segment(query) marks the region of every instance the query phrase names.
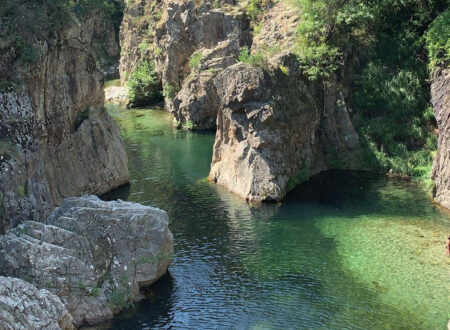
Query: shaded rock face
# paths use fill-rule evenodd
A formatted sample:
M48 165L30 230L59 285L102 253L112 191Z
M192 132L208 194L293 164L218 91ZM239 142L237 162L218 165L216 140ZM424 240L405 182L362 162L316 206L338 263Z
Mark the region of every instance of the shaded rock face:
M44 289L40 290L31 284L19 279L0 276L0 328L5 330L28 329L57 329L70 330L74 329L72 316L68 312L66 308L59 298L49 291Z
M101 194L128 181L127 157L118 127L103 108L103 77L96 65L96 61L91 51L96 25L95 21L89 20L80 25L74 23L66 30L49 40L35 40L36 60L34 64L11 67L20 79L21 85L0 94L0 231L16 226L19 222L27 220L43 221L53 208L61 202L63 198L88 193Z
M431 92L431 99L434 109L435 116L437 121L439 131L438 148L436 157L433 164L432 177L435 183L435 188L433 193L435 201L450 209L450 118L450 69L448 68L437 70L432 79Z
M219 106L213 90L214 86L213 79L219 71L235 63L238 56L240 47L249 40L248 23L242 12L231 6L232 11L228 11L224 8L213 8L210 3L196 5L196 1L181 1L167 0L153 3L140 2L129 4L125 12L125 17L121 29L122 54L121 59L121 79L124 84L128 74L134 70L142 60L149 59L155 62L158 75L166 92L166 108L173 116L175 126L179 128L202 129L210 129L215 127L216 117ZM191 66L190 61L193 57L197 58L196 68ZM234 1L220 1L220 5L231 4Z
M104 202L93 196L85 196L81 198L68 198L50 216L46 224L29 221L19 228L8 231L6 235L0 238L0 275L25 279L40 289L46 289L59 297L73 318L76 326L95 324L112 318L114 313L118 312L128 304L142 299L138 288L151 284L166 273L173 256L173 238L168 226L169 221L166 211L127 202Z
M325 92L304 78L295 60L289 55L283 55L273 60L279 64L274 67L287 67L289 71L288 75L278 68L269 73L261 68L252 67L242 63L231 66L219 75L214 83L222 105L218 113L216 139L214 147L212 164L209 179L252 202L278 201L297 184L320 172L339 165L332 162L346 162L345 167L356 166L351 162L353 153L359 148L357 133L353 130L344 102L338 102L337 87L327 89ZM329 105L320 101L334 99Z
M328 84L309 81L303 74L296 57L291 54L296 39L299 13L283 2L275 2L266 6L258 34L252 32L242 3L233 2L223 3L219 9L207 4L196 5L194 1L166 1L155 3L152 9L142 3L132 6L129 11L143 19L142 11L151 16L158 11L164 13L158 22L150 20L154 33L149 37L138 37L150 45L146 51L138 56L136 49L122 49L125 69L139 56L153 59L163 86L170 86L173 95L166 94L166 109L172 113L176 128L203 129L217 128L213 157L209 179L251 201L278 201L293 187L318 172L333 168L358 168L359 138L353 127L346 103L349 88L343 82L342 77L336 77ZM245 45L250 51L255 67L242 63L236 64ZM127 35L134 35L136 30L131 30ZM125 24L123 32L130 27ZM126 57L125 53L134 55Z

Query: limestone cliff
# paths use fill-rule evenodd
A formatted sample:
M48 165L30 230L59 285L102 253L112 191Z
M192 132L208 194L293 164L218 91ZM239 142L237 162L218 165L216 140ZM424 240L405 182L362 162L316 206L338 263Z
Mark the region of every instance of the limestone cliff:
M268 2L259 27L252 27L245 2L228 2L214 8L209 3L197 5L195 1L173 1L168 0L147 5L142 1L129 7L122 29L122 72L133 69L142 58L148 58L156 62L156 69L165 89L166 109L172 113L177 128L200 129L217 128L210 179L251 201L280 200L292 188L312 175L330 168L358 168L358 136L353 127L347 105L350 87L343 81L344 72L327 83L309 81L304 75L296 57L292 53L299 17L296 11L284 2ZM130 22L147 22L144 28L138 29ZM155 32L143 36L142 31L147 31L147 27ZM140 42L129 41L131 36L137 37ZM134 16L143 12L148 14L139 17Z
M214 88L213 79L217 73L236 62L241 47L249 42L248 22L240 6L232 5L233 1L218 1L215 9L211 3L198 4L194 1L182 1L167 0L163 1L140 1L129 4L126 9L121 30L122 53L120 66L122 83L126 83L126 79L137 67L142 60L154 61L157 73L164 91L167 110L173 114L175 127L194 129L209 129L215 127L217 111L219 106L217 98L210 91Z
M357 168L358 136L352 126L342 93L337 86L330 87L324 92L316 85L307 80L302 74L295 59L289 53L273 59L274 63L279 62L269 72L257 67L253 67L242 63L231 66L216 78L215 83L221 102L217 123L217 130L209 179L253 202L270 201L278 201L297 184L307 180L310 176L331 168Z
M431 90L432 102L439 131L438 148L436 157L433 166L432 177L435 183L435 188L433 192L435 200L439 203L448 208L450 208L450 68L442 68L435 71L432 81Z
M0 231L16 226L19 222L27 220L42 221L63 198L88 193L101 194L128 181L127 157L118 127L103 108L103 77L96 64L96 59L92 51L98 23L94 17L82 22L71 16L60 29L48 31L41 30L31 23L19 29L11 30L18 35L15 39L5 34L12 32L0 27L1 52L0 63L2 82L0 99ZM21 51L16 40L24 40L26 44ZM51 19L43 14L42 23Z

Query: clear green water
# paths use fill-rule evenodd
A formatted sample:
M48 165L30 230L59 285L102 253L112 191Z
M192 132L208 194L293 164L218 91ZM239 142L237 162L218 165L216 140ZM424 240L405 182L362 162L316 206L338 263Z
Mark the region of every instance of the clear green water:
M148 292L150 299L123 313L113 323L110 329L152 329L156 328L223 329L445 329L450 316L450 259L444 255L445 238L450 232L450 217L431 204L422 190L414 184L365 173L330 172L315 178L292 192L282 204L252 206L221 188L207 182L214 138L213 133L196 133L173 130L168 114L159 110L125 110L111 105L108 109L121 127L130 161L131 185L120 189L109 196L159 207L168 211L175 240L175 258L168 274Z

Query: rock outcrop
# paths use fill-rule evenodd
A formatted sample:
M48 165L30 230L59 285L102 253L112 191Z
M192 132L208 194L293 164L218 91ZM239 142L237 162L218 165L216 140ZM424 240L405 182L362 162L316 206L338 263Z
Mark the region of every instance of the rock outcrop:
M231 1L214 8L209 4L197 4L193 1L182 1L168 0L156 3L150 8L142 2L131 5L122 30L122 41L135 34L146 46L145 52L138 52L139 44L134 41L123 44L121 68L125 71L144 58L153 60L165 90L166 109L172 113L176 128L203 129L217 128L212 165L209 179L251 201L278 201L293 187L318 172L332 168L358 168L358 135L354 129L346 103L349 87L344 85L342 77L337 77L328 84L313 82L306 78L293 52L299 17L297 11L283 2L266 2L259 26L251 24L245 3ZM130 29L132 22L139 22L138 18L131 19L131 15L142 15L142 11L148 14L140 20L148 23L142 30L154 29L154 33L143 37L136 28ZM158 18L155 22L156 12L163 12Z
M450 209L450 68L441 68L435 72L432 80L431 91L431 101L433 105L439 131L438 148L436 157L433 166L432 177L435 183L435 188L433 192L434 198L437 202Z
M143 298L139 292L140 288L151 284L166 273L173 256L173 238L168 226L169 221L166 211L127 202L104 202L93 196L85 196L81 198L67 198L50 216L46 224L29 221L17 228L8 231L6 235L0 238L0 275L24 279L40 289L45 289L58 296L74 320L76 326L95 324L112 318L114 313L118 312L126 306ZM55 315L61 316L64 311L55 304Z
M248 22L240 7L229 5L234 1L220 1L216 3L223 8L215 8L209 3L199 4L195 1L182 1L166 0L159 2L141 2L131 3L127 6L121 30L122 55L121 60L121 79L124 84L129 74L134 71L142 60L151 60L155 62L157 72L166 96L166 109L174 116L174 125L179 128L200 129L210 129L215 127L218 106L218 101L213 92L213 79L218 72L235 63L239 55L240 47L249 42Z
M89 193L99 194L104 193L128 181L127 157L118 127L104 109L103 77L96 65L96 59L93 53L97 22L93 18L81 23L74 19L62 30L52 35L47 32L48 38L43 38L38 32L26 31L28 44L34 57L29 61L14 60L14 49L4 42L0 47L5 47L4 56L0 57L1 74L11 81L11 87L3 88L0 95L0 232L27 220L42 221L64 198Z
M269 72L260 67L253 67L242 63L233 65L221 73L215 80L215 87L221 101L217 122L217 130L209 179L252 202L271 201L280 201L291 188L315 174L330 168L343 167L357 167L355 151L359 149L358 136L352 126L344 101L338 102L340 94L336 92L337 87L327 89L323 95L320 88L302 76L302 72L294 58L287 54L273 59L275 69ZM323 102L329 98L333 100L328 105Z
M49 291L44 289L40 290L31 284L19 279L0 276L0 328L5 330L34 329L57 329L70 330L74 329L72 316L68 312L66 308L59 298Z

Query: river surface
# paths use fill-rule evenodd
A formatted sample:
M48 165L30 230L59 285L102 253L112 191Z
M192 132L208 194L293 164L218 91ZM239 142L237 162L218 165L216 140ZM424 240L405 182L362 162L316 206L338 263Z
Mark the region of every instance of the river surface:
M154 206L168 211L174 236L175 256L168 274L148 291L150 299L119 315L109 327L113 329L343 329L445 329L450 316L450 257L446 257L444 249L446 238L450 233L450 217L432 204L422 189L412 182L391 179L373 174L338 171L317 176L288 195L283 203L258 206L251 206L224 189L206 181L210 165L214 140L214 133L196 133L173 130L170 115L160 110L125 110L109 104L108 109L121 128L128 154L132 183L108 196Z

